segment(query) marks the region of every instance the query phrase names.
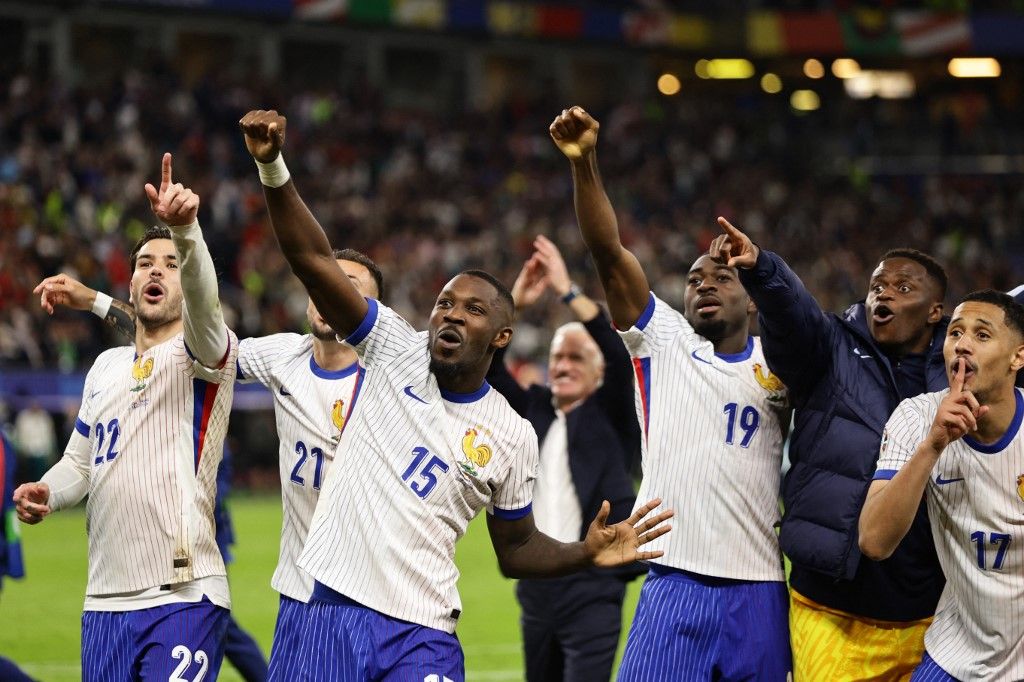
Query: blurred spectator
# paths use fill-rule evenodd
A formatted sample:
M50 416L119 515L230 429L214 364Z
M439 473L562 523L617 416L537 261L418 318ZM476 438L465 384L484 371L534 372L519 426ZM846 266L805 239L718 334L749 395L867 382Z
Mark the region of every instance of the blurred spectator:
M290 170L336 246L358 248L374 258L397 283L391 303L416 325L426 322L414 312L431 309L431 293L462 267L484 267L511 283L536 233L557 241L572 272L592 272L575 227L570 183L547 138L547 124L565 103L522 99L492 111L453 110L442 114L385 106L383 96L362 84L347 90L305 87L215 74L188 88L165 66L143 64L112 81L86 80L81 87L13 72L0 88L0 362L68 370L84 367L115 339L99 320L67 312L47 319L30 293L35 282L63 270L94 288L126 297L128 246L149 221L142 189L145 173L162 151L170 150L204 198L200 219L220 274L226 320L242 337L302 328L307 294L290 272L269 230L258 178L237 133L237 117L252 107L277 107L289 116ZM906 101L829 98L818 112L796 116L783 97L720 88L670 99L627 100L597 114L605 123L602 165L626 245L643 259L650 277L671 305L681 302L684 269L716 236L715 215L731 215L756 238L768 236L826 309L834 311L859 297L877 254L896 246L913 246L936 254L951 273L950 299L980 287L1008 288L1024 278L1024 185L1021 174L984 174L976 160L1024 154L1024 98L1001 96L996 84L949 83ZM517 325L516 357L542 360L554 321L546 310L530 311ZM899 166L900 159L936 159L926 174ZM590 274L580 286L596 290Z
M21 410L15 418L13 436L24 463L23 472L27 480L34 481L39 480L53 462L56 445L56 429L52 416L40 406L34 399L28 406Z

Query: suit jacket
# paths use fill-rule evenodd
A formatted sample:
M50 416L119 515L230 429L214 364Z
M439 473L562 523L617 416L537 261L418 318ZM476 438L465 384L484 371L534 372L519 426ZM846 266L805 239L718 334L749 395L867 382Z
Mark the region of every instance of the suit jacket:
M631 357L604 312L584 325L605 357L605 374L603 383L594 393L566 415L569 468L581 509L583 521L578 538L583 539L603 500L607 499L612 504L608 524L623 520L631 514L635 499L630 470L640 451L640 430L635 405ZM513 409L532 424L541 444L556 416L551 390L547 387L535 384L524 390L509 373L504 362L504 349L495 353L487 378L488 382L505 397ZM642 567L632 567L625 573L632 577L643 571Z

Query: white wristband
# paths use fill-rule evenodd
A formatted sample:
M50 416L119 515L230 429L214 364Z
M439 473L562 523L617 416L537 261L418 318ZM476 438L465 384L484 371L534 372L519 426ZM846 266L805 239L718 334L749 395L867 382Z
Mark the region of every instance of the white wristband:
M269 187L276 188L283 186L290 178L290 173L283 159L283 154L279 154L272 162L264 163L256 160L256 164L259 172L260 179L262 184Z
M102 292L98 291L92 307L92 313L102 319L105 319L111 306L113 300L112 297Z

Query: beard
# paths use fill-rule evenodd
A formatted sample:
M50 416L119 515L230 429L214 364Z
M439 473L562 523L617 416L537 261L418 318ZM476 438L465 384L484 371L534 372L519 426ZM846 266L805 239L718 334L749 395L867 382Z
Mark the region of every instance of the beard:
M180 296L173 299L165 299L162 305L154 307L135 305L136 321L147 330L154 330L180 320L182 316L182 304Z
M333 328L326 325L322 325L311 323L310 326L311 334L317 339L323 341L337 341L337 335Z
M449 379L454 379L460 376L463 372L465 366L464 362L444 360L431 356L429 368L431 372L440 380Z
M694 330L700 335L713 343L716 343L727 336L729 331L727 322L723 319L719 319L701 320L699 317L692 320L691 324Z

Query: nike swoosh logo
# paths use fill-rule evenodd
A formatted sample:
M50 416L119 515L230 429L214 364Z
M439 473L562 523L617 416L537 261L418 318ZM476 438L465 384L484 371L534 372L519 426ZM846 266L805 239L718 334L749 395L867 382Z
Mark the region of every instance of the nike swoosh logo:
M696 360L710 365L714 364L708 360L705 359L698 356L696 350L694 350L691 354L692 357Z
M427 404L427 402L412 392L413 385L409 385L404 388L404 393L408 396L422 403Z
M102 390L98 390L93 392L89 395L89 399L91 399L93 398L102 392Z
M281 396L291 396L292 394L286 390L284 386L282 384L279 391Z
M856 346L853 350L854 354L862 359L870 359L874 357L871 355L865 354Z
M938 474L935 480L936 484L940 485L944 485L952 483L964 481L964 477L948 479L943 479L941 474Z

